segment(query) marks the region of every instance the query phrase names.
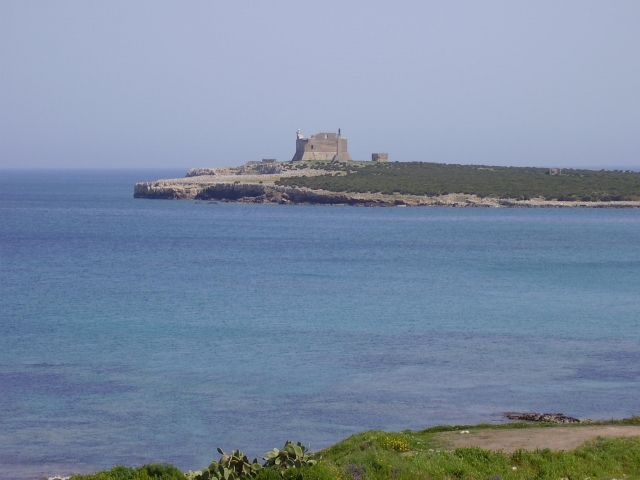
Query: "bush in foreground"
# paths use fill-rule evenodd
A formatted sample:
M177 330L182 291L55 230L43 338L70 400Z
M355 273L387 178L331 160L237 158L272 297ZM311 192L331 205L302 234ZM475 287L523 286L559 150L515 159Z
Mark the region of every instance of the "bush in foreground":
M90 475L79 475L71 477L74 480L185 480L185 474L175 467L168 464L150 464L135 468L130 468L122 466L114 466L111 470L100 472Z

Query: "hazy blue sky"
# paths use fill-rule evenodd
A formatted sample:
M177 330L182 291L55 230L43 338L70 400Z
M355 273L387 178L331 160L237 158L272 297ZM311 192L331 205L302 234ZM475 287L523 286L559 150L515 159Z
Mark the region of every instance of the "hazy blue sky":
M640 166L640 1L402 1L116 1L0 1L0 167L184 167L238 164L267 157L290 160L294 153L296 128L305 134L342 129L354 159L369 159L372 151L388 152L391 160L545 166Z

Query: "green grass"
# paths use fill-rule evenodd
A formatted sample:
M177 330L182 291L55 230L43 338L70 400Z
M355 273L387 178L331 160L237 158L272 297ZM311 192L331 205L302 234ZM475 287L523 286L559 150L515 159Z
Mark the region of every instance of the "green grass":
M405 453L381 446L379 439L389 434L382 432L368 432L351 437L322 452L323 464L336 473L336 477L346 480L409 479L490 479L499 477L504 480L511 479L547 479L622 478L640 478L640 438L608 439L598 439L575 450L554 452L547 449L530 452L519 450L512 454L486 451L476 447L460 448L450 451L439 448L432 438L434 434L445 429L430 429L420 432L405 432L400 434L411 447Z
M640 172L564 169L561 175L549 175L546 168L484 166L480 165L456 165L416 162L375 163L371 162L329 163L316 162L307 164L295 164L291 168L307 167L327 171L325 175L282 178L275 183L279 185L306 187L339 192L401 194L427 196L434 196L452 193L463 193L486 197L523 200L540 197L568 201L607 201L640 200Z
M434 427L419 431L388 432L380 431L369 431L354 435L318 453L316 457L319 461L315 466L281 472L271 469L264 469L258 474L257 480L348 480L427 479L434 480L457 479L497 480L534 479L538 480L581 479L640 479L640 437L620 438L599 438L572 451L553 451L546 449L531 451L519 450L511 454L489 451L474 447L447 450L437 441L436 433L461 430L545 428L581 428L581 424L564 425L533 423L508 423L510 424ZM111 470L86 476L75 476L73 480L172 480L185 478L180 471L169 465L149 465L138 468L115 467ZM640 425L640 415L628 419L596 422L590 424Z
M100 472L90 475L80 475L72 476L73 480L185 480L184 473L172 465L164 464L150 464L135 468L130 468L122 466L114 466L111 470Z

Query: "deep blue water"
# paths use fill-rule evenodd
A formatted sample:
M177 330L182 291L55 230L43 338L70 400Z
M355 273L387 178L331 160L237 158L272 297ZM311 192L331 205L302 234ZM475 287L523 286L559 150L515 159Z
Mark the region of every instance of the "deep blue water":
M167 460L185 470L203 468L216 456L215 447L240 448L256 457L292 438L318 449L364 429L419 429L438 424L500 421L502 411L550 411L591 418L623 417L640 412L640 210L389 208L243 205L132 199L133 183L183 175L182 171L83 171L34 172L0 171L0 468L3 478L36 478L43 474L78 472Z

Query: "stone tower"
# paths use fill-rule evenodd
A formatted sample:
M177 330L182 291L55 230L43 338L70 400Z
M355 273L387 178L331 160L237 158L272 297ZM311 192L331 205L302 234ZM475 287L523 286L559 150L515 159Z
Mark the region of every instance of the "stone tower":
M296 152L291 161L319 160L322 161L335 161L344 162L352 160L348 152L347 145L347 139L341 136L340 129L337 133L318 133L306 139L298 129L296 143Z

